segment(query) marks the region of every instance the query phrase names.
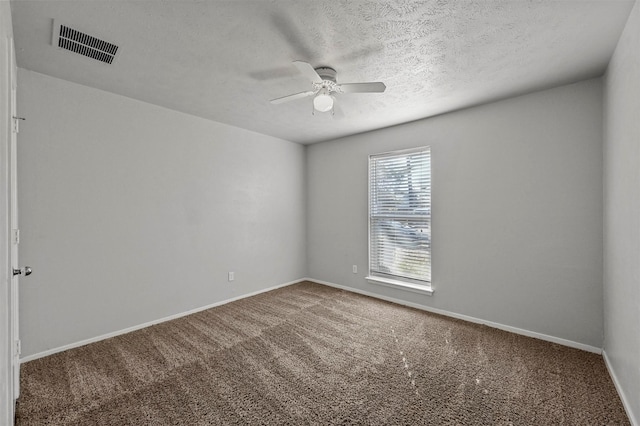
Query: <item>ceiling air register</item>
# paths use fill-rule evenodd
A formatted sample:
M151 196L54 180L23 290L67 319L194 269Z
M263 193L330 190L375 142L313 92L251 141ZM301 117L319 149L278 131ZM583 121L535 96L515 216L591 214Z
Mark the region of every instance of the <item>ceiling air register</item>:
M64 25L58 23L54 21L52 44L58 47L108 64L112 64L119 49L117 45L100 39Z

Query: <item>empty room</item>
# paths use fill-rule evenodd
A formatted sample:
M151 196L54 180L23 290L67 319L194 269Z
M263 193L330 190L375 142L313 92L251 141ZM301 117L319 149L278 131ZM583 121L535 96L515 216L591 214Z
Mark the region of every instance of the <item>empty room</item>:
M0 213L0 347L0 425L640 425L640 5L637 0L320 0L316 1L86 0L66 1L0 0Z

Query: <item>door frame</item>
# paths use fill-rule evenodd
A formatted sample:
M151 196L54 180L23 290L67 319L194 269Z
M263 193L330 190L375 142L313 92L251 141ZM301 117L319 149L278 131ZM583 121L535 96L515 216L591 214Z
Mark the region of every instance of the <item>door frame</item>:
M21 268L19 261L19 236L17 182L17 135L19 130L18 126L20 121L17 111L17 76L15 60L14 44L12 40L9 46L9 57L10 105L10 143L9 148L10 154L9 177L10 233L10 269L9 273L11 282L10 290L11 296L10 302L11 306L10 312L11 331L10 329L12 355L13 399L16 400L20 394L20 361L21 349L19 333L19 287L20 275L13 274L13 270Z
M0 353L0 424L14 425L15 395L14 364L19 361L16 356L15 349L16 332L13 322L18 313L12 309L14 302L12 289L14 285L11 254L12 244L12 222L11 192L12 155L11 148L14 128L12 109L12 91L15 87L16 72L14 47L13 38L5 36L0 42L0 97L2 101L0 107L0 218L2 223L0 227Z

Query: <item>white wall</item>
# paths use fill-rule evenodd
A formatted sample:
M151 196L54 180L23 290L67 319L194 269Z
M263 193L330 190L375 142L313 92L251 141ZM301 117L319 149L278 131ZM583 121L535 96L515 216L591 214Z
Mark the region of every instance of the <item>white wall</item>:
M602 343L602 96L600 78L460 111L391 128L309 146L307 150L308 184L308 265L310 277L329 282L475 318L600 348ZM432 157L432 190L433 296L421 295L367 283L367 161L370 154L430 144ZM359 274L352 274L352 264L358 265Z
M605 235L604 250L604 349L611 369L618 382L620 392L627 403L627 408L636 424L640 425L640 5L636 2L609 66L605 76L604 141L604 187L605 191L604 214Z
M35 270L22 284L20 314L23 357L37 353L302 278L306 275L305 192L305 155L304 146L154 106L131 99L21 69L19 73L19 113L28 119L21 127L19 142L20 219L22 231L21 260ZM227 271L235 271L235 282L227 283Z

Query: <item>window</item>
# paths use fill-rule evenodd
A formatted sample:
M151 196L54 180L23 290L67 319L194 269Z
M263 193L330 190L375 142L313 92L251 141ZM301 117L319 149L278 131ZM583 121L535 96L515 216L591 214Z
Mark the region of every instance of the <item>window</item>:
M428 146L416 149L371 155L369 161L369 274L368 281L379 284L404 287L410 290L431 294L431 195L430 150Z

